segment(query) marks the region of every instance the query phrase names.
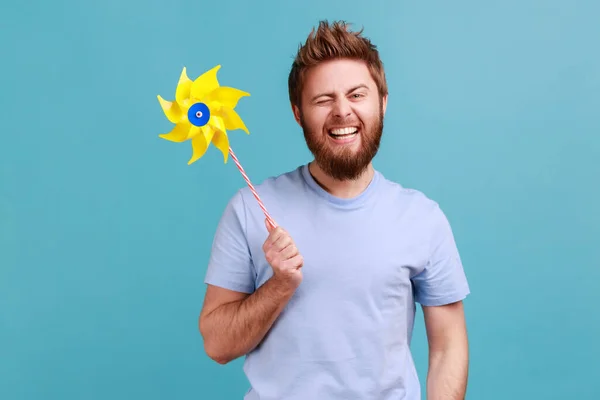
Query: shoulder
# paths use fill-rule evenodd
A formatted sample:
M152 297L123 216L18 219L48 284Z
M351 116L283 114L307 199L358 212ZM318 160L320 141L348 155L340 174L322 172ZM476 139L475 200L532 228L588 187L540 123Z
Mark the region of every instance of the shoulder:
M381 206L381 212L396 217L391 219L399 224L404 229L409 229L415 237L418 237L425 241L431 240L436 241L436 237L440 235L448 235L451 231L450 222L443 208L437 200L421 190L414 188L405 187L398 183L382 177L378 202Z
M418 241L428 246L431 253L440 249L449 253L454 253L454 236L452 227L446 213L437 201L422 191L414 188L406 188L395 182L386 179L382 186L386 186L386 211L398 217L393 220L398 222L398 226L401 226L403 230L408 230L412 236Z
M387 199L388 206L396 209L400 209L416 213L422 216L435 214L441 212L440 206L438 202L422 191L416 188L406 187L395 181L388 179L380 173L380 194L382 199Z

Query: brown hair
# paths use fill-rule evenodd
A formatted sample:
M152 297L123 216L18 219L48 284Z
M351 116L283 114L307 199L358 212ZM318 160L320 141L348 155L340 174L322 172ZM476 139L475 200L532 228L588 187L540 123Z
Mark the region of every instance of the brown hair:
M350 32L349 24L343 21L336 21L331 24L326 20L319 22L318 28L311 31L305 43L300 45L288 78L288 87L290 100L292 104L300 107L305 72L310 68L315 66L322 62L334 59L345 58L364 61L367 65L371 75L375 82L381 97L387 94L387 85L382 61L380 60L377 48L368 38L362 36L363 29L357 32Z

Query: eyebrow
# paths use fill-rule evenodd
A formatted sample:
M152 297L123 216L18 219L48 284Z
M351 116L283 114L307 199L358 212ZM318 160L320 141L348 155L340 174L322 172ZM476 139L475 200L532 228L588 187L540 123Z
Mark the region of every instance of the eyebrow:
M365 84L360 84L353 87L345 93L349 94L359 89L363 88L368 90L369 89L367 85ZM335 94L331 92L326 92L328 93L320 93L310 99L313 101L320 97L326 96L327 97L334 97Z

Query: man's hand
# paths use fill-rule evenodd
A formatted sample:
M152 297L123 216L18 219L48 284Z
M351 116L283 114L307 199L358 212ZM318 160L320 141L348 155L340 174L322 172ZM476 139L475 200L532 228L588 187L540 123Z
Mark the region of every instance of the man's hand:
M294 290L299 286L302 280L302 273L301 268L303 264L303 259L290 235L282 227L273 227L266 221L265 221L269 235L263 245L263 250L267 261L271 267L274 274L273 279L279 284L289 289Z
M290 236L285 230L279 227L271 227L267 222L267 227L269 234L263 246L266 258L275 274L250 295L229 290L213 285L208 286L199 324L206 352L213 359L223 365L251 351L261 342L293 295L302 280L302 271L303 260Z

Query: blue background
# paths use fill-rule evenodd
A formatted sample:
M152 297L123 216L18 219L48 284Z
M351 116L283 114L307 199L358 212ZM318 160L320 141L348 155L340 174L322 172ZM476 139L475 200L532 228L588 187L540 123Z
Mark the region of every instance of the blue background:
M598 1L429 1L375 1L370 7L363 1L244 2L162 1L66 1L2 2L1 15L0 275L0 399L240 399L248 386L238 361L221 367L205 356L196 324L204 293L203 279L215 226L229 197L245 184L233 163L223 164L221 154L213 147L199 162L187 167L192 148L157 138L172 127L161 112L156 95L171 99L183 65L192 78L221 63L220 83L251 92L236 108L252 133L230 132L232 146L255 183L309 161L309 154L288 105L286 78L296 49L319 19L344 19L356 23L380 48L391 90L384 141L375 165L389 178L423 191L442 205L452 223L473 293L466 304L472 354L468 399L600 399L599 367L600 239L600 35ZM423 384L427 367L426 341L420 313L412 346Z

